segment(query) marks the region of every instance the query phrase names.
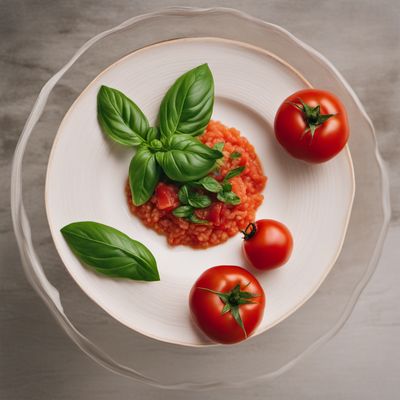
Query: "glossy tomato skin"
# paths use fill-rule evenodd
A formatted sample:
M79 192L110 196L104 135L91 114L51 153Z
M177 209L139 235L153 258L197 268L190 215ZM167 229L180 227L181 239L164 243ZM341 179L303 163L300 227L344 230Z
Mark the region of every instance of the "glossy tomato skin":
M259 296L251 299L255 304L244 304L239 306L240 314L248 337L252 334L262 320L265 304L265 297L264 292L259 282L249 271L237 266L224 265L210 268L203 273L194 284L190 292L189 299L189 304L192 318L199 328L212 340L224 344L231 344L243 341L246 337L242 329L234 319L230 312L221 315L224 304L220 298L215 294L203 289L204 288L220 292L228 292L234 288L239 283L242 290L258 295Z
M275 133L276 137L279 142L293 157L314 163L319 163L324 162L332 158L340 152L347 143L349 135L349 127L347 114L343 104L335 95L327 91L315 89L306 89L297 92L288 97L281 105L276 113L274 125ZM308 126L303 116L303 113L291 103L301 104L299 99L313 108L320 104L321 114L335 114L316 128L313 138L310 132L304 133Z
M293 239L289 230L285 225L278 221L270 219L262 219L264 220L259 220L255 223L256 229L256 233L251 238L243 241L243 251L246 258L253 267L260 270L267 270L279 267L286 263L290 257L293 247Z

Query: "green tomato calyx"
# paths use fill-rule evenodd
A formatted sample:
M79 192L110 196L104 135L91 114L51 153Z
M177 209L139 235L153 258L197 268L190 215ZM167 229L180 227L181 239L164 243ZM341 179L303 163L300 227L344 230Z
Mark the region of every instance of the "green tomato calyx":
M259 295L244 291L241 290L240 284L238 284L233 287L233 289L227 292L221 292L215 291L211 289L199 287L198 289L207 291L212 293L218 296L224 305L221 311L221 316L229 312L231 313L236 322L241 328L244 333L246 339L247 337L247 333L244 326L239 310L240 305L249 304L258 304L250 299L254 298L259 297ZM250 281L243 287L245 288L250 285Z
M302 114L304 120L307 125L307 127L303 133L303 137L306 133L310 132L312 138L314 138L315 132L318 126L322 125L325 122L330 118L337 114L321 114L320 107L319 103L316 107L312 107L307 104L300 98L297 98L300 104L292 102L287 102L298 109Z

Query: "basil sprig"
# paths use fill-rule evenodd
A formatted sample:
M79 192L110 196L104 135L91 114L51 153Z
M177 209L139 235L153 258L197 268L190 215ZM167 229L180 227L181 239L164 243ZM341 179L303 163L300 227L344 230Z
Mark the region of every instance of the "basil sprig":
M196 180L206 176L215 166L217 161L223 157L222 148L211 149L193 137L203 133L211 117L214 103L214 84L211 72L207 64L203 64L187 72L176 80L165 96L161 104L159 116L160 128L150 127L147 118L135 103L118 90L104 86L100 88L97 99L98 119L103 130L112 140L127 146L140 146L130 164L129 173L129 178L132 200L135 205L141 205L148 201L153 194L162 170L167 177L176 182L187 182Z
M152 281L156 281L160 280L156 260L148 248L141 243L132 239L125 234L116 229L106 225L95 222L87 221L72 223L62 228L61 232L74 254L83 262L92 267L99 273L112 277L128 278L133 280Z

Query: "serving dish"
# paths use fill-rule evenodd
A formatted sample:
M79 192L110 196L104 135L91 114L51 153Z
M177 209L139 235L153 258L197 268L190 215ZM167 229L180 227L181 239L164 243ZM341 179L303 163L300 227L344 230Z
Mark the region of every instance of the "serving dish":
M264 332L291 314L315 292L334 264L343 242L351 210L354 193L354 178L350 152L346 149L332 161L317 166L294 160L281 149L273 133L273 118L280 104L288 95L309 85L305 79L291 67L264 50L240 42L214 38L192 38L169 41L147 47L126 56L101 73L79 96L65 116L59 128L49 160L46 187L46 205L50 228L58 251L68 270L79 285L92 299L115 318L127 326L151 337L172 343L195 346L211 344L190 322L187 300L191 285L201 273L212 266L221 264L244 265L240 234L223 244L203 250L195 250L184 246L174 247L168 245L163 237L146 227L136 218L130 215L124 190L132 149L115 146L102 134L95 110L97 92L101 85L119 88L138 103L151 122L155 121L161 99L174 77L195 66L207 62L213 73L216 84L216 99L212 119L228 123L240 130L256 148L268 179L264 201L257 212L257 218L271 218L279 220L290 226L296 242L293 255L285 268L256 275L266 291L268 305L256 334ZM83 267L69 248L59 230L70 222L79 220L97 221L113 226L145 244L153 253L158 261L161 281L149 284L118 279L110 280Z
M251 381L272 378L283 372L306 354L333 335L342 325L350 313L359 294L374 270L386 229L389 215L386 177L376 146L372 125L355 95L332 65L320 55L282 29L231 10L219 9L204 10L176 8L135 18L89 41L58 74L53 77L43 89L25 128L16 151L13 173L12 199L14 224L27 275L72 339L89 355L112 370L155 385L179 388L206 388L222 385L236 385ZM133 51L164 40L193 36L198 37L210 36L242 41L267 50L291 65L314 86L323 87L336 93L343 101L349 113L352 134L349 145L352 154L357 188L352 215L343 249L333 269L314 296L294 314L267 332L239 346L230 347L228 352L222 347L200 348L186 348L157 342L134 333L111 318L82 294L65 271L53 247L49 231L46 226L43 200L44 182L47 160L43 153L48 154L56 131L66 110L88 83L110 64ZM26 174L27 166L39 153L43 159L34 176ZM166 371L162 366L173 359L176 369ZM246 368L239 371L233 367L238 357ZM241 27L240 33L235 28L239 23ZM111 49L104 55L104 47Z

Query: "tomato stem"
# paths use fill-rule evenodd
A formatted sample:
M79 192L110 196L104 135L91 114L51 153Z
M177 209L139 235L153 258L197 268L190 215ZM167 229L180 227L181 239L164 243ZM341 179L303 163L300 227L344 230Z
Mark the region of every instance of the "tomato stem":
M257 228L255 223L252 222L247 225L247 227L243 230L240 231L244 234L243 239L247 241L248 240L252 238L256 233L257 232Z
M307 104L300 98L298 98L299 104L289 101L288 100L288 104L292 105L302 112L302 116L308 127L305 130L302 135L302 138L309 131L312 139L313 139L317 127L321 125L330 118L337 114L321 114L320 109L320 105L312 107Z
M207 291L212 293L218 296L224 305L221 311L221 316L229 312L230 312L236 322L242 329L246 339L247 337L247 333L240 315L239 309L240 305L247 304L256 304L255 302L250 300L253 298L259 297L259 295L244 291L242 291L238 283L233 289L227 292L220 292L210 289L202 287L198 287L198 289ZM243 287L246 288L251 283L249 282Z

